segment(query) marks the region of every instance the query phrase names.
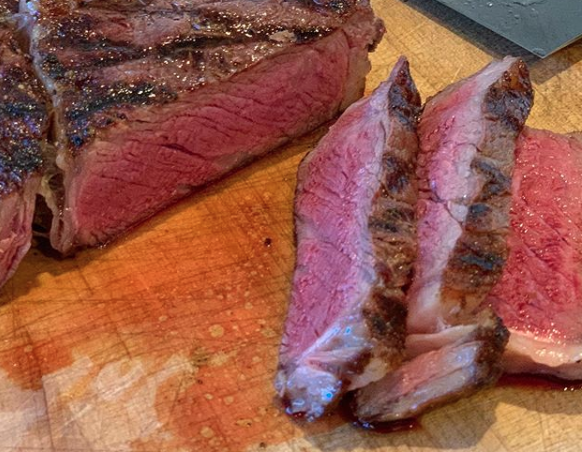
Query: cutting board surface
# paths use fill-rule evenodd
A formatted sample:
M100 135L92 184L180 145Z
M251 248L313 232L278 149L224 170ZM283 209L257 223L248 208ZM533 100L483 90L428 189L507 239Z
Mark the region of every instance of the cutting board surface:
M336 416L308 426L298 425L282 414L275 404L272 383L294 261L292 204L297 163L325 132L321 129L164 212L106 249L83 251L73 259L57 260L34 250L26 258L14 278L0 292L0 451L167 451L232 452L255 451L291 452L474 451L582 451L582 392L504 387L494 388L424 416L415 430L384 435L358 430ZM374 67L368 79L368 92L384 79L400 54L408 55L415 79L424 98L487 64L492 59L521 51L437 3L424 0L374 0L374 7L387 24L387 36L372 57ZM582 129L582 47L575 44L542 61L530 60L537 101L529 125L564 132Z

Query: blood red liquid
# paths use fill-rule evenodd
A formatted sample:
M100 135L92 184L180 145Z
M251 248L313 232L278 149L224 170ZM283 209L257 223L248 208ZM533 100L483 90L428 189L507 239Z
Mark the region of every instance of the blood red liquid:
M397 432L408 431L422 427L416 418L411 418L409 419L400 420L388 422L370 423L357 421L353 422L353 425L375 433L385 434Z
M422 427L416 418L405 419L396 421L371 423L358 420L354 415L350 406L352 399L351 394L348 394L340 404L337 411L340 417L345 421L352 424L353 426L367 430L371 432L382 434L387 434L397 432L408 431Z
M498 386L522 387L526 388L547 390L564 391L576 391L582 389L582 380L566 380L551 376L543 376L527 374L508 374L502 376L498 382Z

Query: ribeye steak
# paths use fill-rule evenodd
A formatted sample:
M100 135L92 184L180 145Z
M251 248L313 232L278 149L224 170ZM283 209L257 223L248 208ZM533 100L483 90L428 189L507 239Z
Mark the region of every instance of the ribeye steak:
M323 2L307 0L280 0L192 1L142 0L114 1L37 0L27 3L32 54L38 72L53 98L57 150L56 167L44 193L54 216L51 238L52 245L65 254L77 247L103 244L204 184L333 118L362 94L365 76L369 69L368 52L380 38L383 30L366 0Z
M506 236L509 228L510 189L516 139L523 126L532 105L533 94L526 66L522 61L510 57L493 63L471 77L451 85L426 103L419 124L420 153L418 161L419 199L417 208L419 253L414 267L415 275L406 299L408 311L406 348L408 361L397 371L406 381L402 384L394 386L395 375L391 375L359 391L355 398L355 413L362 421L387 421L416 415L426 409L470 393L497 380L501 372L500 359L507 340L507 331L489 308L480 311L480 305L501 275L507 254Z
M501 317L511 333L504 361L505 369L510 372L542 373L570 379L582 379L582 138L578 135L561 135L541 130L525 129L518 142L512 191L511 232L509 236L510 254L501 280L495 287L487 300Z
M300 165L295 203L295 221L297 241L297 257L290 304L281 349L277 388L290 414L303 415L311 419L321 415L335 404L344 393L378 379L401 363L405 336L404 287L410 284L411 270L416 253L414 208L417 197L415 170L418 143L416 129L421 100L409 73L407 60L400 59L387 82L380 85L371 96L351 106Z
M30 59L21 52L16 35L16 25L13 15L17 8L17 2L1 2L0 7L0 286L4 283L13 273L31 244L31 228L36 196L43 167L43 158L46 134L48 125L47 100L41 85L35 77Z

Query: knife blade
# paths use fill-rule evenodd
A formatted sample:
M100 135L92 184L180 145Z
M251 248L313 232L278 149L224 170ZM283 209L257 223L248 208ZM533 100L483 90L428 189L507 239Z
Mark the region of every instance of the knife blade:
M582 37L582 0L436 0L515 43L541 58L545 57Z

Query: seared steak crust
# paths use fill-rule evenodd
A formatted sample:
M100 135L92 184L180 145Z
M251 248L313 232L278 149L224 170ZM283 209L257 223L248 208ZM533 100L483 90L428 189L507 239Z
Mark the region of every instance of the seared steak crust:
M439 349L430 351L407 362L383 379L357 391L352 401L352 410L360 422L367 423L389 422L413 417L421 413L461 399L494 384L502 373L503 369L499 358L506 346L509 334L499 318L490 311L483 311L479 321L457 340Z
M489 89L483 101L483 116L488 125L484 129L482 141L477 145L478 153L471 163L471 168L481 181L481 191L468 204L468 214L464 222L464 231L451 255L443 277L442 299L461 308L458 315L472 314L497 282L501 276L508 253L506 240L510 225L509 214L511 199L511 179L514 163L514 152L516 140L525 123L533 102L533 92L527 67L523 61L516 61ZM448 322L455 323L462 320L450 318ZM455 307L451 307L450 312L455 311Z
M6 22L7 21L11 21L12 19L11 15L18 11L18 0L0 0L0 21Z
M357 416L364 422L394 420L417 415L430 408L460 398L496 381L501 371L501 357L507 341L508 334L500 319L488 308L481 308L481 304L501 275L507 255L506 237L509 231L510 189L514 158L515 142L531 107L533 94L524 62L507 57L504 61L492 63L474 76L450 86L426 103L419 124L420 148L418 170L419 183L418 224L419 255L415 263L415 275L407 297L408 310L406 348L408 361L395 371L356 393L354 408Z
M35 200L43 167L44 140L48 125L48 117L46 101L43 88L34 76L30 59L21 52L15 36L16 25L12 15L16 7L13 2L2 2L0 14L0 286L13 274L31 244L31 229Z
M510 253L501 279L488 296L487 304L492 306L507 326L511 334L504 358L505 371L515 373L541 373L569 379L582 379L582 208L580 202L582 195L582 141L579 136L555 134L549 131L526 128L520 136L516 152L516 161L512 186L511 230L509 237Z
M0 184L0 195L5 195L15 190L21 189L31 175L39 172L42 166L42 156L41 141L48 125L48 117L44 90L34 75L29 59L21 53L14 35L14 25L6 18L0 24Z
M412 333L434 333L439 323L453 324L464 323L466 315L470 318L500 277L507 255L506 239L509 229L510 186L513 167L515 142L533 103L533 93L526 66L522 61L508 58L501 62L493 63L478 74L453 85L427 102L419 128L423 149L419 161L420 198L419 211L420 257L416 265L416 277L410 292L410 314L408 324Z
M410 76L407 62L402 58L387 82L383 83L372 95L349 108L315 149L304 160L299 168L295 208L298 251L289 311L282 343L277 388L290 414L302 414L313 420L332 407L346 391L364 386L399 365L403 357L405 329L404 287L410 284L411 266L416 254L414 205L417 197L415 166L417 147L416 123L420 109L420 98Z
M123 109L147 105L161 104L176 100L180 92L222 80L291 45L308 43L327 35L342 25L342 20L331 6L314 15L313 9L294 2L281 2L269 0L219 3L201 2L169 4L154 2L139 7L140 2L69 2L41 0L35 13L38 19L33 48L36 62L47 83L59 92L59 103L64 109L61 121L69 146L76 152L92 139L99 129L110 127L124 119Z

